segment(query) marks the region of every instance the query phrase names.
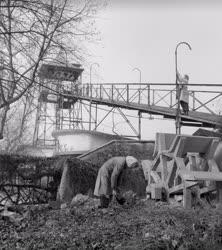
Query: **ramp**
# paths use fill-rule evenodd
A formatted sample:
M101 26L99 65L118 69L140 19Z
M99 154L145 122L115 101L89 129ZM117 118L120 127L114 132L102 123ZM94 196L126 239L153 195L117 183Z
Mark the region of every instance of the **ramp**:
M142 84L139 86L135 84L94 84L92 85L83 85L78 93L73 93L72 98L87 101L93 104L104 105L112 107L134 110L144 113L163 116L164 118L171 119L176 119L177 111L177 104L175 84ZM218 90L220 85L215 86L216 91L212 91L214 85L189 84L189 88L192 89L189 93L189 115L180 114L181 120L181 125L184 126L208 127L215 128L222 127L222 117L215 112L211 107L215 107L215 100L221 97L222 91ZM193 88L198 86L199 89L202 87L208 88L208 90L195 90Z
M176 120L176 109L174 108L163 107L152 105L147 105L141 104L131 103L116 101L111 101L103 99L91 98L86 98L82 97L81 99L87 100L92 102L93 103L101 105L106 105L112 107L118 107L126 109L134 110L155 115L160 115L164 117L165 118L172 119ZM222 117L218 115L211 114L207 114L203 112L193 111L189 111L189 115L181 115L181 117L182 125L193 126L195 126L195 122L197 127L209 127L214 128L221 127L222 125Z

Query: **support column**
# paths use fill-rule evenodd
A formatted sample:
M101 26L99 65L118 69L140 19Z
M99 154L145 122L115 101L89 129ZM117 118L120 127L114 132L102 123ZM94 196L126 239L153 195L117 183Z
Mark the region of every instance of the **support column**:
M176 84L176 96L177 104L176 115L176 119L175 123L176 127L176 134L181 134L181 122L180 107L180 91L179 86L180 85Z
M191 209L192 205L192 198L191 189L187 188L186 183L187 182L184 182L183 195L183 207L186 209Z
M138 139L141 140L141 115L142 117L140 110L138 113L138 117L139 121L137 122L139 122L138 127Z
M222 206L222 182L216 182L217 197L218 203L219 201L220 206Z

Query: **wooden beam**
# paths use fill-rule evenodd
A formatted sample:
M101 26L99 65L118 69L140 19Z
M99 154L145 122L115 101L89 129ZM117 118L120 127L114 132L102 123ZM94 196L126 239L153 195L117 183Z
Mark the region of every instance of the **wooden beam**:
M173 194L180 193L183 191L184 185L183 183L180 184L175 186L169 189L169 194ZM186 183L186 187L188 188L192 187L199 184L197 183L199 182L196 182L190 181Z
M160 155L161 172L162 176L161 175L163 183L165 180L166 182L167 174L168 176L167 163L167 157L163 155Z
M216 138L212 140L211 144L207 153L206 156L207 159L212 159L214 156L214 152L215 154L216 149L218 146L219 142L219 138L216 139Z
M152 165L151 169L155 171L157 168L160 162L160 158L159 153L155 158L152 163Z
M216 182L217 194L218 201L220 204L221 207L222 203L222 182Z
M161 179L157 172L153 171L150 171L150 175L153 179L155 182L156 183L160 183L161 181Z
M198 171L194 171L180 170L179 173L184 180L189 181L197 181L201 180L212 181L222 181L222 172L214 173L216 172L210 172Z
M183 194L183 207L186 209L191 209L192 205L192 197L191 190L185 186L187 185L185 184L184 183Z
M177 167L175 163L175 160L173 160L170 162L171 166L169 168L168 176L166 182L168 186L168 187L172 187L174 182L174 179L176 175Z
M216 186L215 185L211 185L211 186L201 188L200 191L200 195L215 191L216 190Z
M209 168L209 169L211 172L218 173L220 172L219 168L215 160L214 159L210 159L207 161Z

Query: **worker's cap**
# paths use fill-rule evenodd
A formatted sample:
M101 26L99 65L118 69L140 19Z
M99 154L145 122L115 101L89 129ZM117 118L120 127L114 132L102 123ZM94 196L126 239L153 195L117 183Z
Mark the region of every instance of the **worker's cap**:
M138 161L135 157L131 156L127 156L126 159L126 161L127 167L132 168L139 166L138 165Z

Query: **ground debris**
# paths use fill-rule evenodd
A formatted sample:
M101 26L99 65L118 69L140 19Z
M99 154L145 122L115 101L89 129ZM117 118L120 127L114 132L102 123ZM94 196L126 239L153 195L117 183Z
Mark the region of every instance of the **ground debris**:
M161 206L156 206L155 202L151 200L141 200L137 199L129 206L121 206L113 202L108 209L97 209L96 204L97 200L87 196L86 201L75 206L67 205L66 209L51 209L50 206L28 206L19 211L28 215L19 226L6 220L0 220L0 241L1 249L114 249L118 250L127 249L178 249L182 250L199 249L215 249L221 249L222 243L221 239L222 225L222 212L217 209L207 209L187 211L183 209L173 208L166 203ZM84 196L77 195L81 200ZM133 193L129 194L129 198L133 196Z

